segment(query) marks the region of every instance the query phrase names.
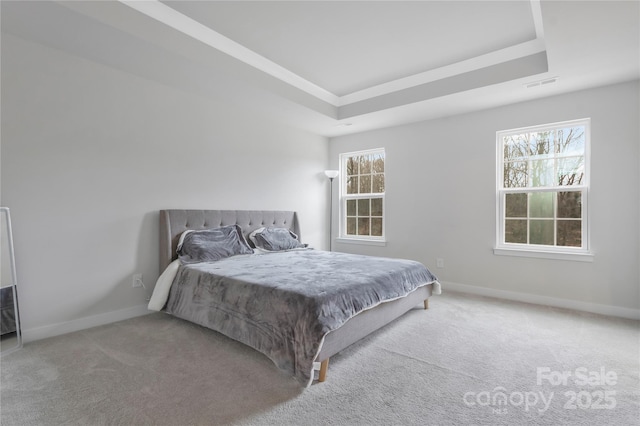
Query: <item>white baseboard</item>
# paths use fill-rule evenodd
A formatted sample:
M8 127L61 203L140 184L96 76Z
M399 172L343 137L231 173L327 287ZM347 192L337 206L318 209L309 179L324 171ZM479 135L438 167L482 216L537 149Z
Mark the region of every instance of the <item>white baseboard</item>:
M504 299L528 303L557 307L623 318L636 320L640 320L640 310L616 306L599 304L545 296L502 290L484 287L474 286L450 282L441 281L443 293L448 289L453 291Z
M60 323L45 326L22 330L22 334L23 342L25 343L90 328L136 317L151 313L145 304L124 309L105 313L82 318Z

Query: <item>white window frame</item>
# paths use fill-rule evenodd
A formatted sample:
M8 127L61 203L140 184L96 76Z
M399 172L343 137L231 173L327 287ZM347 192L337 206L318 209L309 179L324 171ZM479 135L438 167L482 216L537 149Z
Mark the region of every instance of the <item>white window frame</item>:
M386 178L387 174L387 160L384 148L370 149L339 154L340 190L340 204L339 212L340 216L338 241L344 243L366 244L371 245L378 245L382 246L386 245L386 225L385 221L386 215L386 210L385 195L387 184ZM347 194L347 172L346 163L348 158L361 155L373 155L375 154L382 154L385 159L385 167L384 171L385 181L385 192L381 193ZM382 236L374 236L352 235L347 234L347 222L346 218L347 208L347 200L358 199L365 199L368 198L382 198Z
M590 250L591 246L590 239L589 215L590 169L590 132L591 126L590 119L587 118L500 131L496 132L496 244L494 248L494 254L503 255L552 259L582 261L589 262L593 261L593 254ZM582 185L515 188L503 189L504 179L504 137L525 133L556 130L576 126L585 126L584 177ZM557 246L516 243L506 243L504 230L505 218L505 194L510 193L561 192L568 190L581 190L582 215L581 220L581 235L582 247ZM554 213L553 221L557 220L557 214ZM555 208L557 212L557 203L554 203Z

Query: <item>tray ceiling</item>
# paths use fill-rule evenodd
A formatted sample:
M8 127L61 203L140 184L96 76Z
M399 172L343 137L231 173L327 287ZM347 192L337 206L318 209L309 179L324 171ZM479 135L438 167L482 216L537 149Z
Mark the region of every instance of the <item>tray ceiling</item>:
M633 1L352 1L109 1L44 1L15 2L1 1L2 32L27 39L201 96L226 102L329 137L467 112L591 87L636 79L640 76L640 3Z
M415 2L370 2L364 7L360 2L241 2L163 1L166 5L330 92L339 97L385 83L471 59L537 39L531 3L527 1L513 2L443 1Z

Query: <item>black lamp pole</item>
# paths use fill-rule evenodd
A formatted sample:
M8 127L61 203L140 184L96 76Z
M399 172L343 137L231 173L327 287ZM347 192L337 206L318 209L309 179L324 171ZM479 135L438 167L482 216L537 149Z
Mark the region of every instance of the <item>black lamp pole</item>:
M333 182L334 178L338 177L340 171L336 170L325 170L325 175L329 178L330 182L330 205L329 228L329 250L332 251L332 222L333 212L332 207L333 199L332 192Z

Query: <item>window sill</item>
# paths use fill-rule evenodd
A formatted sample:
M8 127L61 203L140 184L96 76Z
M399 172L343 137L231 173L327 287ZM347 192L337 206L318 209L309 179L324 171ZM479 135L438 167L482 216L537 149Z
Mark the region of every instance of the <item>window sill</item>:
M336 238L335 242L339 243L352 244L364 245L379 246L386 246L386 240L370 240L350 238Z
M575 253L567 252L547 251L527 249L511 248L503 248L494 248L494 255L498 255L522 257L541 258L555 260L564 260L586 262L593 262L594 258L593 253L587 252Z

